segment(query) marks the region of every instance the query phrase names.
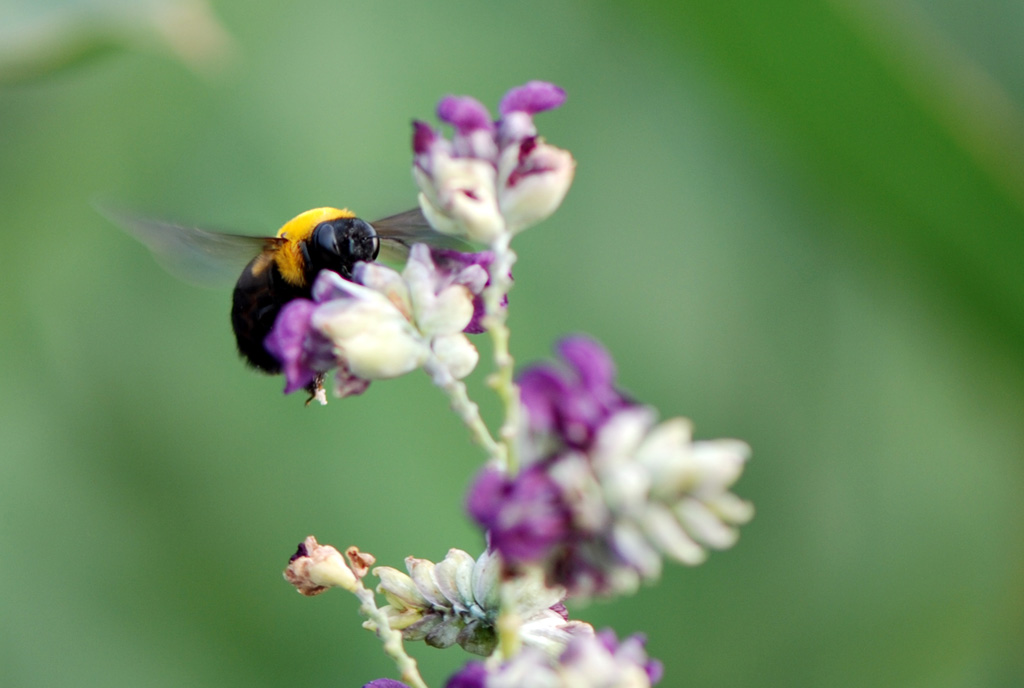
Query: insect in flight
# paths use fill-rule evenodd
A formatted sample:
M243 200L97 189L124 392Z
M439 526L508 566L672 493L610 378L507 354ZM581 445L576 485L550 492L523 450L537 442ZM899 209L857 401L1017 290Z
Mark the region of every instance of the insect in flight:
M210 284L227 273L238 275L233 294L231 320L239 352L253 367L271 374L280 373L280 364L263 346L283 305L297 298L309 298L314 278L323 269L333 270L348 279L356 262L382 259L396 262L404 260L411 245L420 242L451 248L465 248L460 242L433 230L420 211L415 209L368 223L347 210L325 207L305 211L284 224L273 238L224 233L183 226L107 209L102 211L150 248L160 263L171 272L188 281ZM308 390L312 396L319 392L321 380L316 380Z

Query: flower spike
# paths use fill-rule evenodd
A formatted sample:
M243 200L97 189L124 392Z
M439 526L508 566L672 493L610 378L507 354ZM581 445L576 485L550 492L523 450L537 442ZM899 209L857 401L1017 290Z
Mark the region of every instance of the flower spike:
M549 217L561 203L572 181L576 162L568 152L549 145L538 135L532 118L537 113L559 107L565 100L565 91L552 84L536 81L508 91L501 103L499 120L493 123L485 107L471 97L448 96L440 101L437 112L439 119L453 126L455 133L451 142L442 138L426 124L418 121L413 123L414 176L420 188L420 204L424 214L437 230L492 245L503 236L510 236Z

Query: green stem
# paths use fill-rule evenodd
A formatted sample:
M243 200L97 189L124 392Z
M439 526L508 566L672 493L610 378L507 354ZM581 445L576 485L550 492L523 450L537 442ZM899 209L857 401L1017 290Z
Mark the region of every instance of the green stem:
M416 661L405 652L402 635L400 631L391 628L386 613L377 607L373 592L360 583L354 594L361 601L360 612L371 621L376 634L383 642L383 647L387 655L393 659L401 675L401 680L413 688L429 688L420 675Z
M469 428L473 438L487 453L490 457L503 467L507 465L507 448L493 438L486 424L481 417L478 405L469 398L465 384L453 377L448 369L431 355L424 367L436 386L440 387L448 397L452 408Z
M512 598L511 584L507 582L501 585L501 605L499 615L497 620L498 650L495 654L500 659L508 659L516 655L521 650L522 642L520 634L522 619L517 613L509 610L515 610L515 604Z
M483 323L492 338L495 370L488 382L498 395L504 408L504 419L499 431L499 439L507 456L506 471L510 476L517 472L519 463L518 440L520 421L520 400L519 389L514 380L514 361L509 348L510 333L507 323L507 310L501 303L512 287L511 270L518 257L509 245L510 235L504 234L490 247L495 257L490 267L490 284L483 292L486 315Z

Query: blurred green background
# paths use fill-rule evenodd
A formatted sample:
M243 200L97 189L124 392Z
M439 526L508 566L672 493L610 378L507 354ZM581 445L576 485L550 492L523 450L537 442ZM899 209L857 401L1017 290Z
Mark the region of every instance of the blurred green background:
M229 293L187 286L160 270L144 248L95 213L93 199L112 198L161 216L264 234L309 206L347 205L370 219L412 206L408 121L431 116L439 96L470 93L493 107L507 88L535 78L555 81L569 92L565 108L539 117L540 131L579 160L576 182L559 214L521 237L512 304L513 350L520 362L541 358L564 332L591 332L616 353L622 387L668 414L691 417L701 437L736 436L751 442L754 457L736 491L759 510L735 548L692 570L669 565L662 581L633 598L573 607L574 615L623 634L645 630L651 654L666 661L665 687L1024 686L1024 4L1003 0L587 2L245 1L8 1L0 3L0 342L0 684L7 686L354 686L394 672L343 593L302 599L280 578L283 565L303 536L363 548L394 567L408 554L439 560L452 545L478 554L482 539L461 514L462 493L482 457L424 375L373 385L364 397L309 409L237 360L227 319ZM437 687L467 657L413 645L428 682ZM475 389L491 418L495 408L477 376Z

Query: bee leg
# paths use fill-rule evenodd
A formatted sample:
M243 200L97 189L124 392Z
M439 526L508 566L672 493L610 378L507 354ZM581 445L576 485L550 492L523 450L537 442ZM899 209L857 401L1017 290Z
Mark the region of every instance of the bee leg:
M327 405L326 393L324 387L324 382L326 377L326 373L319 373L313 381L305 389L310 395L304 404L307 406L316 399L321 405Z

